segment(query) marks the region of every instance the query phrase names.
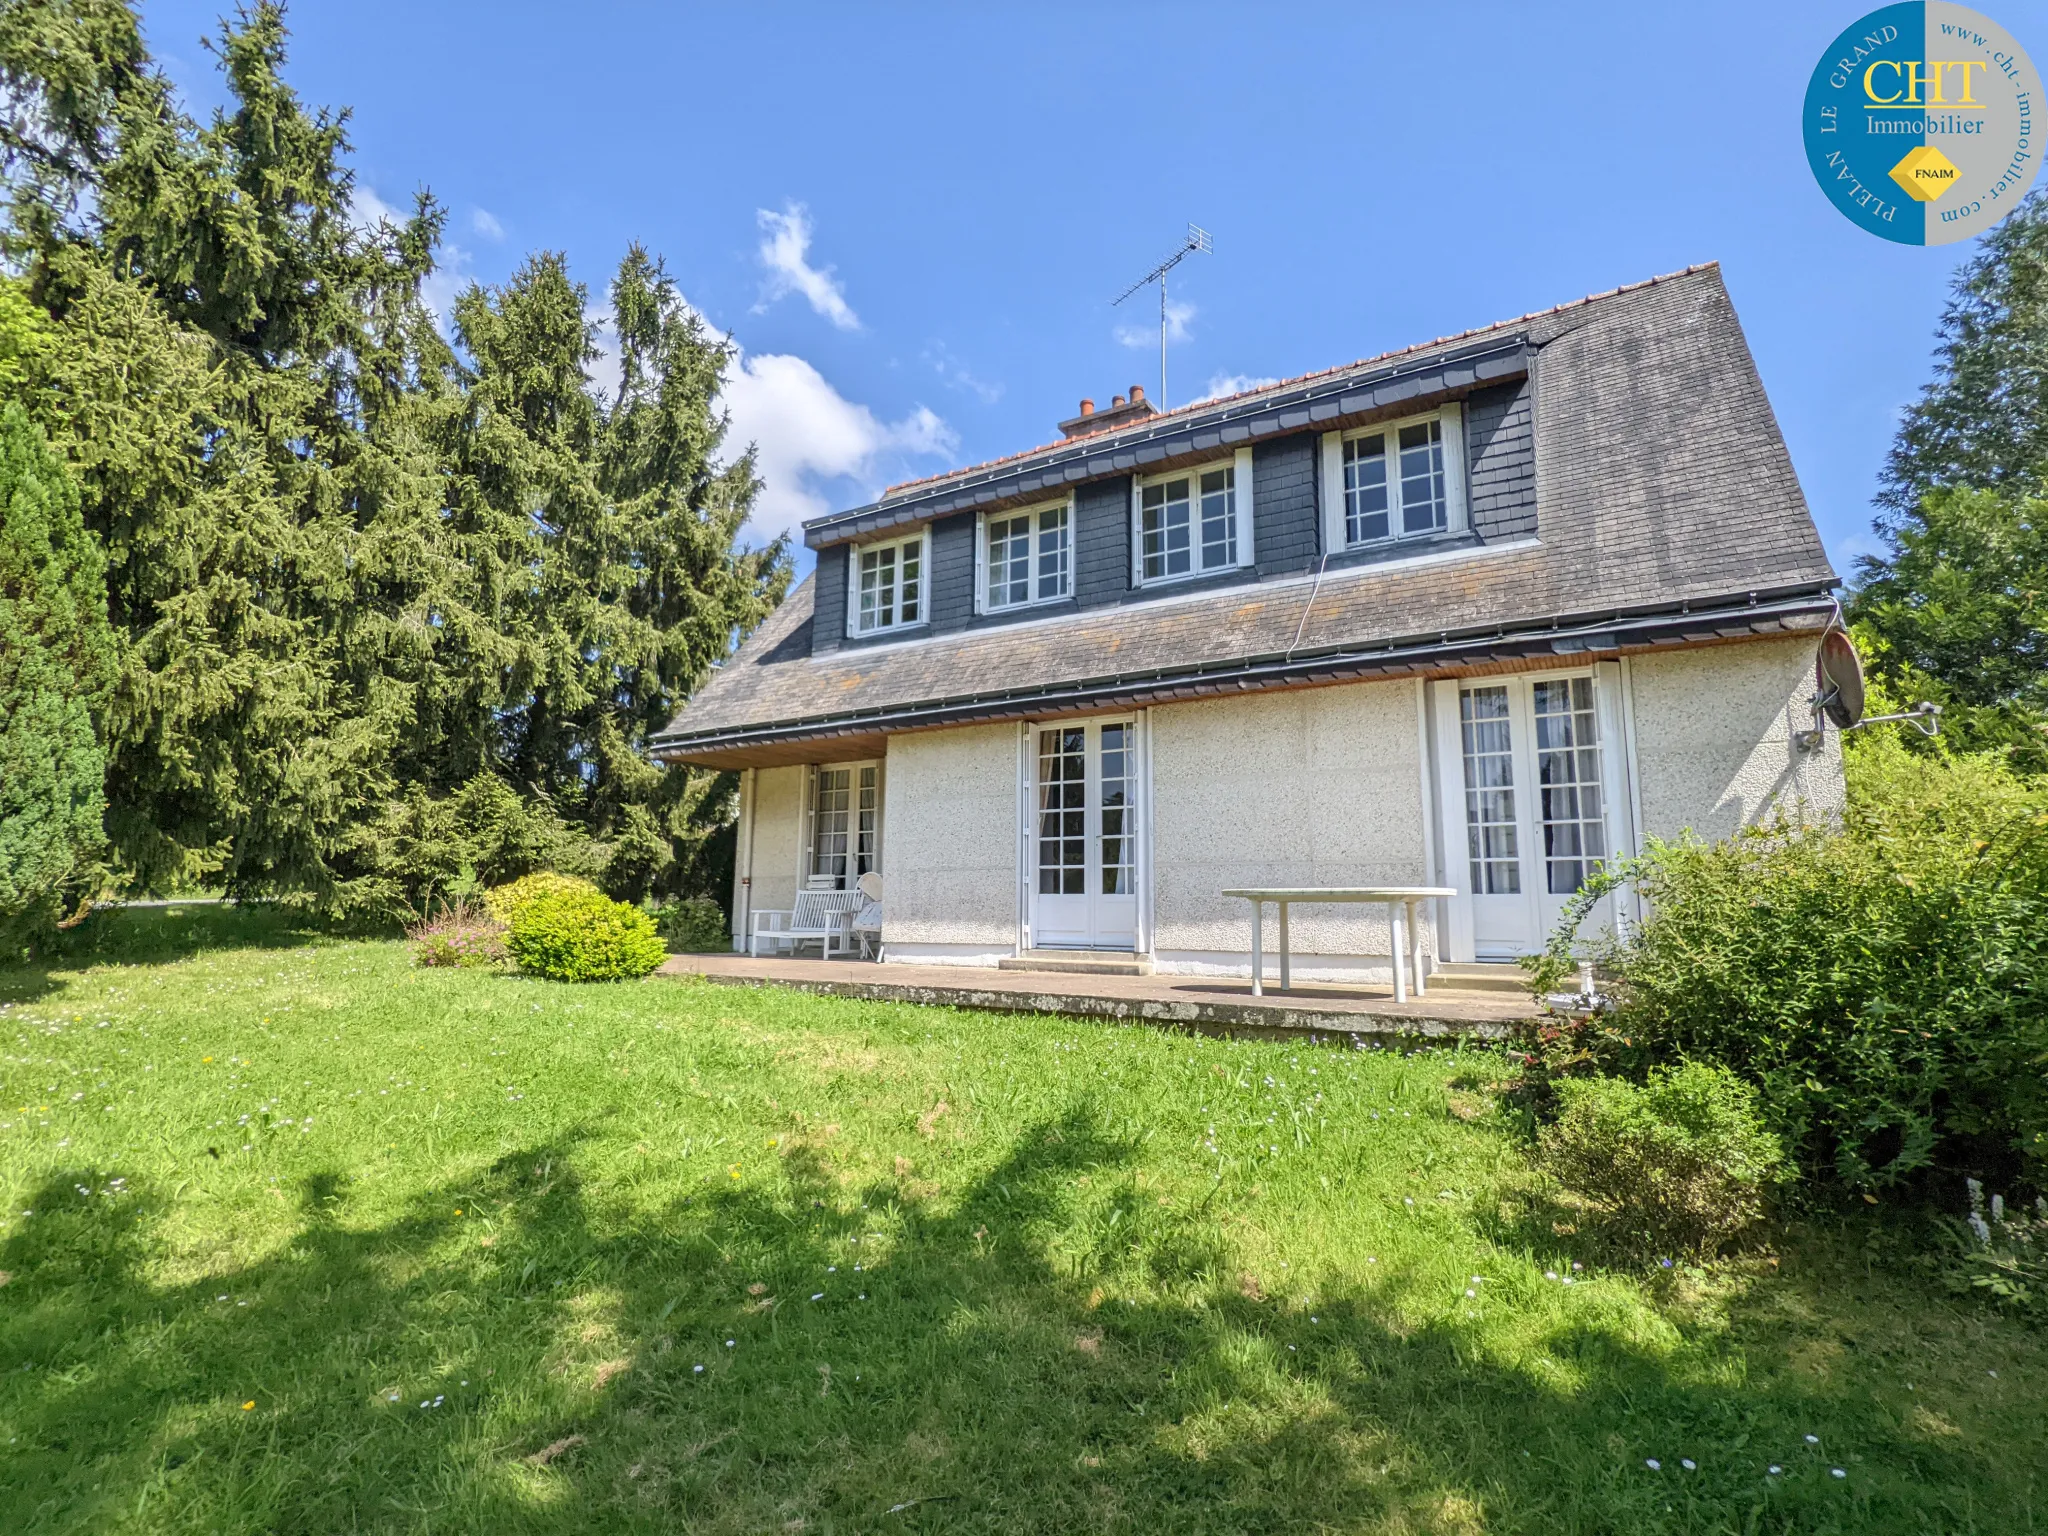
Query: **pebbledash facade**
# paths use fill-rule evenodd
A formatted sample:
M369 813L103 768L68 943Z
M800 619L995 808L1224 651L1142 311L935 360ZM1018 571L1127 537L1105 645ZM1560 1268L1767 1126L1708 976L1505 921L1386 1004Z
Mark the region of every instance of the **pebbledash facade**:
M1838 736L1810 744L1815 658L1836 585L1717 267L1705 266L1343 368L1158 415L1141 395L1064 424L1060 443L890 490L880 501L806 524L818 567L656 739L659 757L743 770L733 912L740 948L756 911L790 907L799 888L882 872L886 961L979 965L1054 948L1136 952L1164 971L1247 975L1249 909L1227 887L1441 884L1458 894L1433 904L1430 947L1447 960L1505 958L1535 951L1594 862L1688 830L1711 839L1773 815L1832 816L1843 798ZM1294 912L1295 972L1308 979L1380 979L1390 973L1390 934L1377 908L1309 905Z

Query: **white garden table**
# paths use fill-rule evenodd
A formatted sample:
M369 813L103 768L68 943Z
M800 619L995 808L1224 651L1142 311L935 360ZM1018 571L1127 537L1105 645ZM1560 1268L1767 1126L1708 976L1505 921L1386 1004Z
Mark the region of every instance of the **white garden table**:
M1268 902L1278 905L1280 990L1291 990L1289 936L1289 906L1296 903L1383 903L1388 908L1396 1002L1406 1002L1408 994L1406 971L1412 961L1417 996L1425 995L1423 953L1418 908L1423 901L1457 895L1452 888L1413 886L1375 887L1297 888L1246 888L1225 890L1222 895L1245 899L1251 903L1252 993L1263 996L1263 908Z

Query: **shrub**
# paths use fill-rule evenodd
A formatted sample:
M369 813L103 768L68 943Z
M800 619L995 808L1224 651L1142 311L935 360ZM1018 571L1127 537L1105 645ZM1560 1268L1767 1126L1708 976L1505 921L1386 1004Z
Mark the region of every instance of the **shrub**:
M597 894L597 887L591 882L576 876L549 872L541 872L528 875L488 891L481 897L485 911L492 919L509 927L527 904L545 895L568 893Z
M429 967L488 968L502 964L508 957L505 926L470 908L446 911L408 930L407 937L413 944L417 964Z
M696 896L678 902L672 901L664 904L653 913L657 928L671 949L681 952L710 952L731 950L731 934L725 913L715 900L704 896Z
M520 903L510 926L509 950L522 971L558 981L597 981L637 978L654 971L668 954L650 916L640 909L610 899L593 890L557 889Z
M1560 1083L1558 1117L1539 1134L1538 1156L1541 1167L1569 1189L1601 1205L1606 1223L1623 1239L1707 1254L1760 1217L1765 1193L1782 1175L1785 1157L1779 1141L1760 1123L1755 1092L1726 1070L1702 1063L1652 1073L1646 1086L1603 1076Z
M1763 829L1714 846L1693 840L1651 845L1642 857L1602 878L1632 880L1647 899L1649 918L1625 939L1598 947L1616 1005L1612 1014L1574 1025L1541 1020L1520 1033L1540 1107L1546 1077L1594 1070L1642 1080L1652 1067L1693 1059L1724 1065L1758 1089L1764 1115L1809 1175L1860 1190L1897 1185L1943 1167L2039 1186L2048 1170L2048 884L2048 796L1987 759L1918 757L1882 740L1861 745L1849 758L1851 802L1841 827ZM1568 962L1561 939L1543 961L1548 981Z

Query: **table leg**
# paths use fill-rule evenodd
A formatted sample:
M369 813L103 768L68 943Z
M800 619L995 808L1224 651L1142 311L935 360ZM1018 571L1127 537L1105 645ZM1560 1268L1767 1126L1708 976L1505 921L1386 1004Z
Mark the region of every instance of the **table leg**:
M1284 992L1291 990L1289 914L1289 904L1284 901L1278 903L1278 933L1280 957L1280 989Z
M1409 930L1410 952L1415 993L1418 998L1426 994L1426 977L1421 923L1418 903L1410 900L1407 904L1407 917Z
M1263 967L1262 902L1255 900L1251 904L1252 910L1251 925L1252 995L1258 996L1263 994L1262 975Z
M1395 1001L1403 1004L1407 999L1407 988L1405 959L1406 941L1403 920L1404 902L1390 901L1388 905L1394 981Z

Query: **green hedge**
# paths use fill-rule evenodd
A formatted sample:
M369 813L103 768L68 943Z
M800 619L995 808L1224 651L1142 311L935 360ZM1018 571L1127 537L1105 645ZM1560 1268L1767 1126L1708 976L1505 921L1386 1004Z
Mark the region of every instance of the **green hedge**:
M1537 1160L1560 1183L1600 1204L1603 1219L1619 1238L1664 1250L1708 1254L1760 1218L1768 1189L1786 1172L1782 1145L1760 1122L1755 1091L1725 1069L1694 1062L1674 1069L1652 1071L1646 1086L1604 1076L1559 1084L1559 1114L1540 1134Z
M649 974L662 964L668 952L650 916L640 909L610 899L597 892L565 889L544 893L520 905L511 922L507 948L522 972L562 981L604 981L636 978Z
M1632 878L1648 901L1649 920L1623 943L1609 942L1596 956L1614 977L1615 1012L1587 1023L1539 1022L1522 1037L1536 1080L1594 1070L1643 1080L1652 1067L1693 1060L1724 1064L1758 1089L1764 1114L1808 1174L1863 1191L1937 1173L1976 1173L2008 1189L2015 1176L2040 1187L2048 1177L2048 785L2017 779L1990 760L1916 757L1880 740L1850 754L1850 806L1841 827L1760 830L1723 843L1659 843L1610 878ZM1563 973L1569 956L1560 942L1546 958L1546 982Z

